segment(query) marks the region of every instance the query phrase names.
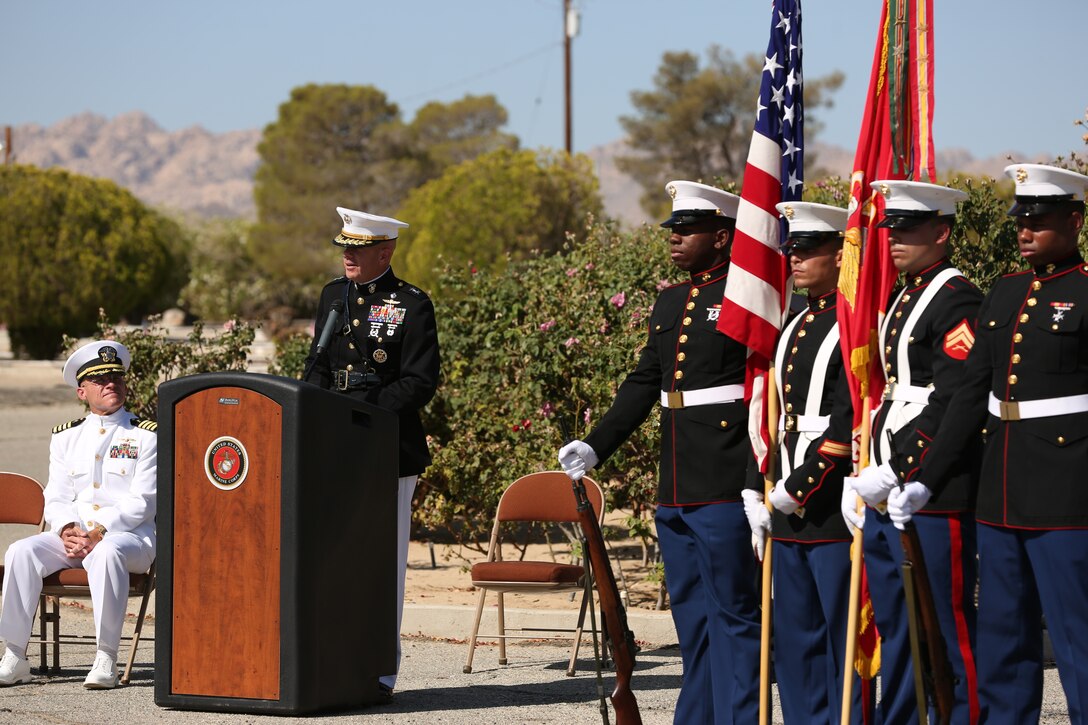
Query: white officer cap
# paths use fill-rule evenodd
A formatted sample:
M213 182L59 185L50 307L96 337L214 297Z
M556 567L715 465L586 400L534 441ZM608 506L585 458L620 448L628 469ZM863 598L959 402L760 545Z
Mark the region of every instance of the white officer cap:
M901 229L907 229L915 227L929 219L955 215L957 203L968 198L968 194L962 191L939 185L921 182L900 180L879 180L871 183L871 187L885 198L885 208L884 217L876 226Z
M369 246L384 241L396 239L400 228L407 227L408 224L393 218L337 207L337 211L343 220L344 226L341 233L334 239L333 243L342 247L354 247Z
M814 249L830 241L841 240L849 217L847 209L823 204L804 202L783 202L775 205L778 211L787 220L789 229L787 242L784 249L785 253Z
M1088 191L1088 176L1069 170L1042 164L1014 164L1004 168L1004 173L1015 181L1015 203L1008 213L1011 216L1028 216L1042 214L1068 208L1070 202L1084 202Z
M86 377L116 372L124 373L129 369L131 362L131 354L126 346L116 341L105 340L91 342L82 346L70 355L63 368L63 379L70 387L77 387Z
M667 183L665 188L672 200L672 214L669 219L661 223L661 227L670 227L682 224L691 224L712 217L725 217L736 220L740 197L729 193L715 187L692 181L675 180Z

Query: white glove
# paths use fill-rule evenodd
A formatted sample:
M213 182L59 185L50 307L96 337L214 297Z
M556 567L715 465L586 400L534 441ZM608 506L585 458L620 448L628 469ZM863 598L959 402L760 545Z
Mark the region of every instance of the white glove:
M888 498L888 514L896 528L904 530L906 525L917 511L924 507L933 494L923 483L913 481L907 483L902 490L897 489L891 492Z
M558 460L566 474L573 480L581 479L587 471L593 468L599 462L599 458L591 446L580 440L573 440L558 451Z
M876 506L886 500L891 490L897 486L898 480L888 463L877 466L868 466L855 477L845 477L844 482L848 485L870 506Z
M844 485L841 500L841 512L852 537L857 530L863 529L865 520L865 514L863 510L860 514L857 510L858 497L854 489L848 485Z
M789 494L785 487L785 480L779 479L776 485L771 491L769 495L770 502L775 509L787 515L793 514L800 508L800 504L793 496Z
M756 490L744 489L742 495L744 509L752 534L751 540L754 552L758 560L762 561L765 548L766 537L770 533L771 525L771 518L770 513L764 504L763 494Z

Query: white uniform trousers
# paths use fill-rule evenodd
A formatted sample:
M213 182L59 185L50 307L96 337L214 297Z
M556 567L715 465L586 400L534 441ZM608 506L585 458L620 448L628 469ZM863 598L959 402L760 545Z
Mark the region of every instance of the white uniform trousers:
M379 682L393 690L395 685L402 655L400 633L403 614L405 587L405 582L410 534L412 507L411 507L418 476L398 477L397 536L397 559L398 563L397 586L397 647L396 670L393 674L380 677Z
M116 658L126 609L130 573L146 573L154 560L154 549L132 532L109 532L84 559L74 559L67 556L61 539L57 533L43 533L14 542L6 552L3 586L3 603L0 612L0 639L4 640L8 648L20 654L25 654L39 600L43 578L62 569L83 567L87 571L95 624L98 649Z

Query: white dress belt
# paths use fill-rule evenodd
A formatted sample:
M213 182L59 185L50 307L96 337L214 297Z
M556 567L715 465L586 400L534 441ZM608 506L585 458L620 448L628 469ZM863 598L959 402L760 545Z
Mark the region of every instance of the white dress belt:
M827 429L830 421L830 416L797 415L793 414L785 414L780 416L779 421L779 430L787 432L812 433L821 433Z
M895 383L890 383L885 387L884 398L885 401L899 401L926 405L933 390L933 387L926 387L906 385Z
M662 391L660 400L662 407L674 409L713 404L735 402L744 398L744 385L736 384L684 391Z
M1088 412L1088 394L1023 401L1000 401L990 392L988 406L989 413L1003 420L1008 421L1063 415L1084 412Z

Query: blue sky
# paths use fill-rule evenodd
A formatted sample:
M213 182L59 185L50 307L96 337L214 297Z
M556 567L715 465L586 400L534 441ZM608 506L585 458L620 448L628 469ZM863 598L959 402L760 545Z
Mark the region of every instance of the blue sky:
M563 146L562 0L391 0L384 3L342 0L272 1L236 0L165 2L154 0L8 0L0 14L0 125L33 122L47 125L85 110L111 117L132 110L144 110L169 131L197 124L215 132L262 127L273 120L291 88L308 82L374 84L400 105L407 119L428 100L452 101L466 94L494 93L510 113L509 128L526 146ZM935 0L936 94L934 135L938 148L965 148L979 158L1015 149L1029 155L1065 153L1085 147L1073 120L1084 116L1088 95L1084 76L1088 5L1084 0ZM618 116L630 113L629 92L649 89L663 51L686 50L701 54L714 42L741 56L765 51L771 6L766 0L572 0L581 14L581 31L573 46L574 150L584 150L622 137ZM830 111L823 111L823 140L852 149L856 142L877 30L879 0L805 0L804 5L805 74L811 78L839 69L848 76Z

